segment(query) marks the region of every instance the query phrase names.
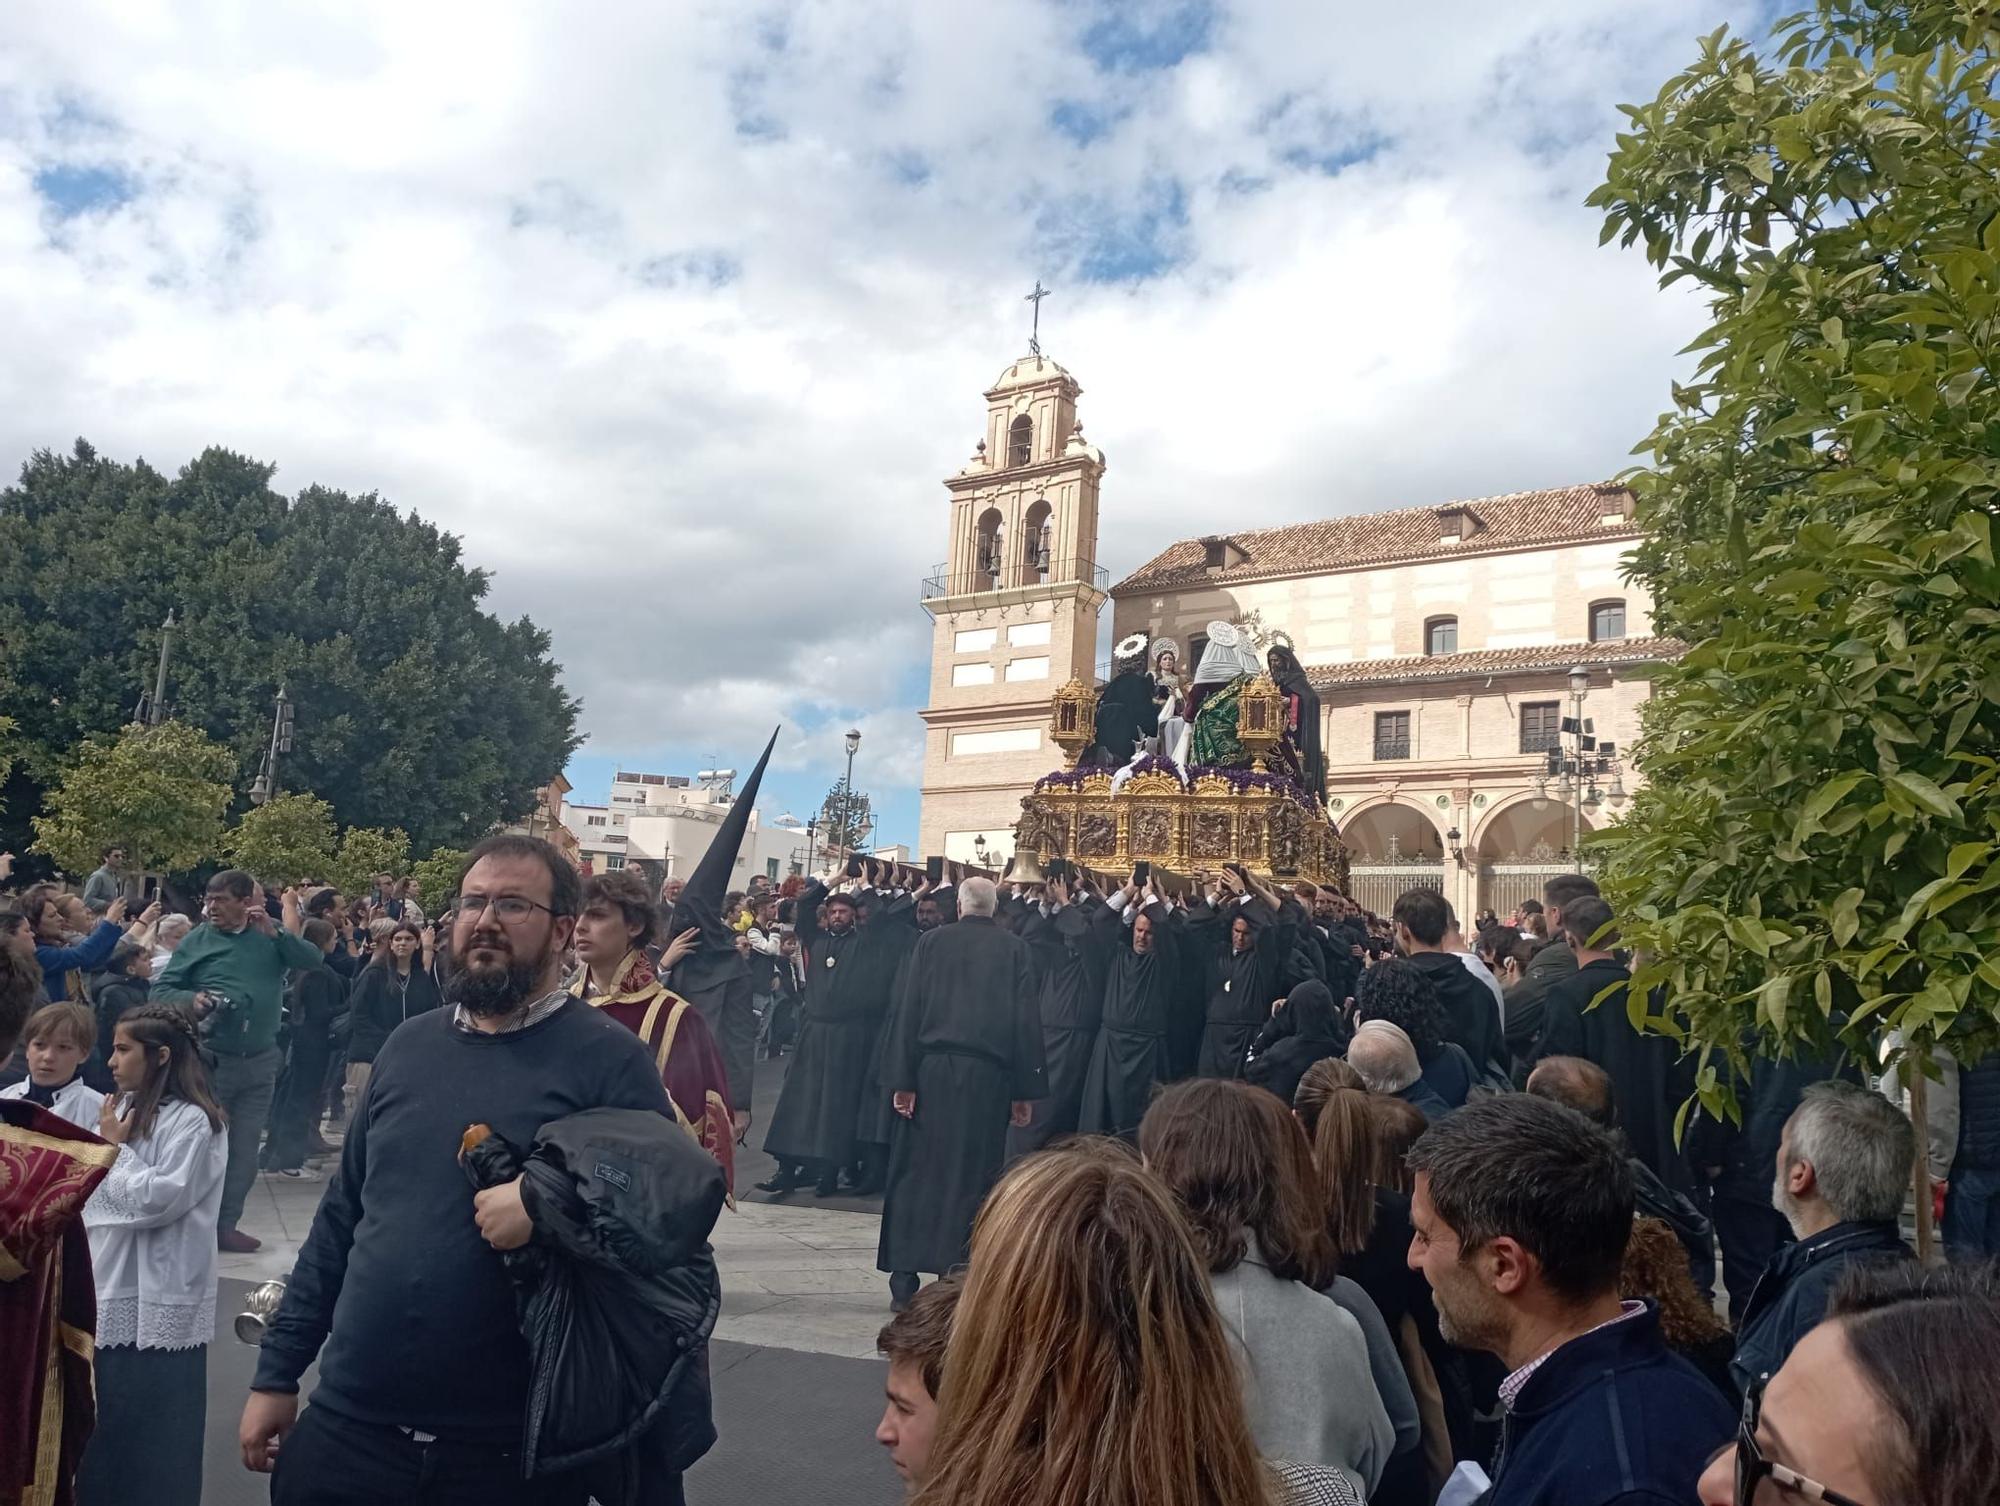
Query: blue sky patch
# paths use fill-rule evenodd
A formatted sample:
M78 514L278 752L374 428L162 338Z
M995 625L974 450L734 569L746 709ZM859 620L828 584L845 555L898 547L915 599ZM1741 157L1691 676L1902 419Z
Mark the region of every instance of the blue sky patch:
M760 69L739 69L730 78L726 92L736 135L743 140L783 140L788 134L785 124L767 108L764 96L768 79Z
M1363 133L1345 141L1317 148L1294 146L1280 153L1280 159L1290 167L1333 176L1346 168L1369 161L1390 145L1389 139L1372 133Z
M53 213L63 220L90 213L109 213L138 195L138 181L122 169L105 165L55 164L38 170L32 180L34 189Z
M1048 120L1050 127L1079 146L1086 146L1108 134L1126 112L1089 102L1065 99L1058 101L1050 110Z
M716 249L699 249L656 256L641 262L635 270L638 280L650 287L666 289L702 288L719 289L737 280L741 274L741 263L730 254Z
M1112 73L1133 73L1174 68L1188 56L1205 51L1211 44L1218 14L1212 0L1167 0L1164 4L1140 5L1128 0L1113 0L1113 5L1087 27L1081 37L1082 50L1100 70Z
M1080 198L1046 206L1037 216L1035 229L1041 243L1054 249L1087 282L1111 283L1143 281L1172 269L1187 257L1181 234L1186 228L1188 217L1185 188L1176 177L1150 178L1133 205L1115 205L1098 198Z
M919 187L929 182L932 176L932 168L924 154L914 149L905 149L887 153L885 163L891 179L908 187Z

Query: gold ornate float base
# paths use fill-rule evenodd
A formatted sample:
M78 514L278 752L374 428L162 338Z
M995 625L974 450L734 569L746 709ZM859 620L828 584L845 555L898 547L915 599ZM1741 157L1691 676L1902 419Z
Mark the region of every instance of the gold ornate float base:
M1143 860L1182 873L1215 869L1231 861L1278 880L1304 880L1346 891L1350 858L1344 843L1324 814L1284 790L1255 784L1239 789L1223 773L1201 773L1187 789L1170 773L1151 771L1133 776L1114 796L1109 772L1052 775L1022 800L1022 815L1015 829L1015 850L1045 859L1060 857L1115 873Z

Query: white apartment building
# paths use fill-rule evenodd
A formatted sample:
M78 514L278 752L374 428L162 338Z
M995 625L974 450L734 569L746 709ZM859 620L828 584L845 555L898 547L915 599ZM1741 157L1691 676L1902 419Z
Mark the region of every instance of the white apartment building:
M688 877L706 853L720 823L733 804L727 777L680 776L623 771L614 774L607 806L563 801L562 822L576 837L589 872L615 871L629 865L642 867L655 883L669 876ZM746 888L750 878L760 874L775 882L806 867L808 839L804 825L788 814L768 821L761 810L753 810L738 853L731 888Z

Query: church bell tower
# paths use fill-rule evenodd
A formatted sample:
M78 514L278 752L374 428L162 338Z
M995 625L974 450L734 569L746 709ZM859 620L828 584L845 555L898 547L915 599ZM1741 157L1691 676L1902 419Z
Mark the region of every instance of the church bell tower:
M1020 798L1064 759L1047 735L1051 695L1073 677L1094 684L1098 614L1107 598L1107 576L1096 564L1099 489L1106 458L1085 440L1075 406L1082 390L1072 375L1039 351L1038 341L987 390L985 432L968 464L945 482L950 498L948 558L924 585L924 605L935 623L920 825L923 853L976 862L978 838L984 837L989 864L1010 854Z

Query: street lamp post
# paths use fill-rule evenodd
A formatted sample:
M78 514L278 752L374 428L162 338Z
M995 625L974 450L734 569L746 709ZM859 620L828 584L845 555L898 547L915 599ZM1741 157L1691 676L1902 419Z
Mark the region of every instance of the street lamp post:
M253 783L249 796L253 805L262 805L277 795L279 756L291 752L293 733L292 706L282 685L276 697L276 707L271 738L262 768Z
M847 757L846 773L843 785L841 846L841 867L845 867L852 843L852 773L854 759L861 741L861 734L858 729L850 729L845 736L845 746Z
M150 726L158 726L165 719L165 702L172 636L178 625L171 606L162 626L160 651L155 682L150 697L142 693L136 720Z
M1572 715L1562 720L1555 746L1548 749L1546 771L1536 779L1538 798L1546 798L1550 777L1557 779L1556 796L1569 807L1572 840L1569 846L1576 873L1584 872L1581 844L1584 806L1595 809L1607 799L1616 804L1625 797L1615 742L1599 743L1583 713L1590 684L1590 671L1578 664L1567 674ZM1609 776L1608 791L1599 787L1599 775Z

